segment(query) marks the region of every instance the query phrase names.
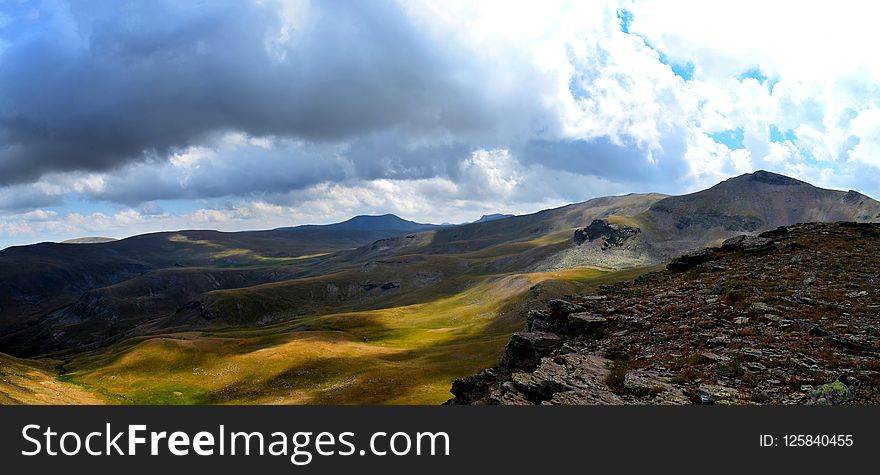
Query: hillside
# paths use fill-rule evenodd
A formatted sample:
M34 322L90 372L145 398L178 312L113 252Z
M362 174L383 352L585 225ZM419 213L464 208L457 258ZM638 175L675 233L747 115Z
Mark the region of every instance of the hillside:
M433 298L452 295L497 274L527 271L570 244L573 227L601 215L641 213L662 195L633 195L604 198L534 214L388 237L400 231L337 230L334 225L248 233L222 233L202 231L151 234L105 244L84 246L41 244L0 252L0 261L26 257L32 263L44 261L46 268L4 267L11 276L6 287L11 305L0 306L0 316L8 313L20 319L0 327L0 349L24 356L90 350L165 327L186 326L265 324L308 314L373 309L383 305L416 303ZM402 224L400 218L362 217L355 227L369 223ZM331 250L334 243L352 247L349 240L371 237L371 243L360 248ZM301 248L305 244L322 247Z
M387 306L374 310L303 316L270 324L184 331L171 329L148 337L131 338L99 351L84 353L68 359L63 368L65 377L108 395L110 402L142 404L260 403L275 404L438 404L448 399L450 382L486 367L498 359L510 334L523 324L522 312L569 293L580 292L641 274L642 270L607 273L591 270L574 270L556 273L512 275L488 278L464 290L445 297L427 297L417 304Z
M876 318L880 298L876 283L880 276L880 261L870 258L880 254L880 224L836 223L816 223L785 227L753 237L733 238L720 246L674 259L665 271L649 274L635 280L601 288L599 292L552 302L546 309L533 312L525 332L513 335L499 366L453 383L454 403L461 404L840 404L875 404L880 402L880 327Z
M0 353L0 405L15 404L102 404L103 400L81 388L58 380L56 373L48 363L22 360Z
M275 230L228 233L213 231L186 231L145 234L117 241L85 245L58 243L46 243L8 248L0 251L0 328L26 324L31 320L75 301L86 291L111 285L160 269L196 267L224 267L263 266L283 264L305 264L314 257L356 247L399 234L400 229L339 229L329 225Z
M112 242L83 245L46 243L0 250L0 351L20 357L61 359L64 376L124 402L229 402L266 401L240 368L257 370L263 392L275 394L271 381L299 392L276 395L287 402L344 402L345 396L360 402L442 401L451 381L496 363L510 334L525 323L527 311L562 295L638 275L677 256L744 232L759 233L775 226L813 220L871 221L880 216L880 203L855 192L825 190L777 174L757 172L728 180L707 190L688 195L634 194L601 198L522 216L503 216L455 226L437 226L411 222L392 215L358 216L342 223L247 232L185 231L148 234ZM210 363L231 389L187 379L182 398L167 398L165 388L179 384L156 369L171 364L191 375ZM395 370L425 375L408 390L389 395L375 385L402 383L389 374ZM255 352L276 352L281 361L275 366L260 367Z

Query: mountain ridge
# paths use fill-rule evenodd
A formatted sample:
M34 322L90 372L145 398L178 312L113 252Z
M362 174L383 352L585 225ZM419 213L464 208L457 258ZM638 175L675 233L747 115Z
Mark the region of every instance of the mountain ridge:
M161 271L183 283L212 272L199 268L230 268L237 279L220 278L213 288L183 284L191 293L168 293L187 300L196 300L198 289L217 291L229 288L305 278L330 279L322 276L342 275L364 265L372 265L394 256L451 256L455 260L479 262L480 272L552 271L585 266L618 269L651 265L743 232L755 232L786 224L815 220L870 220L880 216L880 203L859 193L819 189L803 181L764 171L731 178L708 189L687 195L633 194L599 198L531 214L452 226L441 226L410 222L392 214L357 216L340 223L232 233L212 231L188 231L153 233L88 246L46 243L0 250L0 265L5 278L0 286L0 303L0 350L9 349L4 342L25 338L8 335L19 331L32 332L35 327L21 325L52 314L53 327L71 319L88 321L105 312L89 313L61 311L66 306L75 304L85 292ZM626 238L587 240L572 238L581 230L597 219L608 229L624 225ZM190 302L157 302L158 308L173 310ZM71 308L91 309L102 307L94 303ZM145 298L154 302L158 297L146 289ZM147 282L173 282L162 278L140 280ZM137 326L146 319L136 318L126 320ZM28 259L29 266L14 265L20 259ZM368 288L373 285L368 278L358 285ZM250 270L265 267L279 269L268 272ZM418 266L417 259L403 257ZM27 341L43 341L31 335Z
M789 225L806 220L878 221L880 203L856 191L826 190L777 174L758 172L734 178L689 195L633 194L597 198L530 214L451 226L424 225L391 215L363 216L330 226L310 226L230 233L206 230L151 233L112 242L83 245L47 243L0 250L0 351L19 357L59 357L74 380L120 391L138 391L145 402L166 401L155 392L168 383L160 373L126 373L134 386L119 387L109 375L128 370L115 365L119 359L150 362L154 351L189 361L210 353L219 363L260 340L268 349L290 339L289 359L305 353L326 362L342 380L350 381L366 364L379 373L351 387L345 394L365 402L399 401L438 402L451 381L494 363L509 335L524 323L528 308L568 292L637 275L678 256L742 233L756 235L779 223ZM429 399L412 399L399 393L389 397L371 381L389 380L382 368L396 368L403 360L412 373L405 386L418 385L419 375L433 375ZM235 391L207 390L202 382L191 381L201 392L186 401L249 401ZM308 397L310 401L345 402L344 398L319 392L327 380L315 381ZM291 367L280 386L262 386L255 396L296 384L301 371ZM441 374L420 366L429 360L445 366ZM312 354L313 347L299 341L311 341L328 353ZM465 363L455 364L462 354L479 354ZM397 352L406 349L399 359L376 355Z
M291 227L277 228L282 230L299 229L317 229L340 230L388 230L408 232L413 231L419 231L441 227L441 225L419 223L403 219L396 215L391 213L387 213L380 215L358 215L342 222L323 225L303 225Z

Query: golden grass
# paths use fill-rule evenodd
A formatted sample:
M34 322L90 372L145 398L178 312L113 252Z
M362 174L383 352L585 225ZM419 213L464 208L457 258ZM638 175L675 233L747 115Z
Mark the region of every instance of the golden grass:
M643 225L636 219L632 217L623 216L619 215L610 215L605 218L609 223L614 224L626 226L635 228L639 228Z
M265 327L171 334L128 341L99 353L81 356L66 364L67 377L106 396L111 402L141 404L246 403L273 404L438 404L449 398L451 381L496 364L511 333L522 328L524 317L519 307L532 285L550 281L605 282L609 274L595 269L572 269L552 272L490 276L463 291L423 303L367 311L305 317Z
M101 404L104 400L76 385L57 379L56 374L52 367L53 361L42 361L24 360L0 354L0 404Z

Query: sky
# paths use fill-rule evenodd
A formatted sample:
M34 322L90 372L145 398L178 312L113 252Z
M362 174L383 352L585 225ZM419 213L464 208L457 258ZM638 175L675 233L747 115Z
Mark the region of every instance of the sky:
M420 222L465 222L490 213L524 214L600 196L636 192L689 193L756 169L772 170L829 188L854 189L880 198L880 63L874 51L880 37L872 2L654 1L531 2L443 0L371 1L192 1L0 0L0 247L89 236L122 237L159 230L194 229L244 230L341 221L354 215L391 213Z

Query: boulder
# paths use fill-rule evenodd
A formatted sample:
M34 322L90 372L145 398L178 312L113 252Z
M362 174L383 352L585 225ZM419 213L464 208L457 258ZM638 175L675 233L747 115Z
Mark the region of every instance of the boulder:
M694 251L684 254L672 260L666 267L669 270L675 272L682 272L704 263L710 260L712 256L712 249L701 249L703 250Z
M722 243L722 249L729 251L741 251L748 254L760 254L772 251L777 245L776 241L767 237L763 237L748 235L741 235L728 239Z
M556 363L549 359L544 359L532 373L516 373L512 375L511 380L514 389L521 394L525 395L531 402L538 403L551 399L554 394L560 392L578 389L576 386L569 384L566 380L567 374L564 367Z
M518 333L514 333L508 343L501 361L501 365L511 371L533 371L538 365L542 357L549 355L552 351L561 345L562 341L558 335L552 333L536 332L522 332Z
M555 317L566 316L573 313L581 312L586 309L582 306L563 299L553 299L548 302L549 313L551 317Z
M479 399L497 378L497 373L494 369L490 368L479 373L456 380L452 383L451 393L456 397L448 402L450 404L467 404Z
M545 332L549 331L549 312L541 310L532 310L528 312L526 330L530 332Z
M608 319L602 316L585 312L578 312L567 316L567 326L571 331L583 334L595 334L607 327L609 322Z

